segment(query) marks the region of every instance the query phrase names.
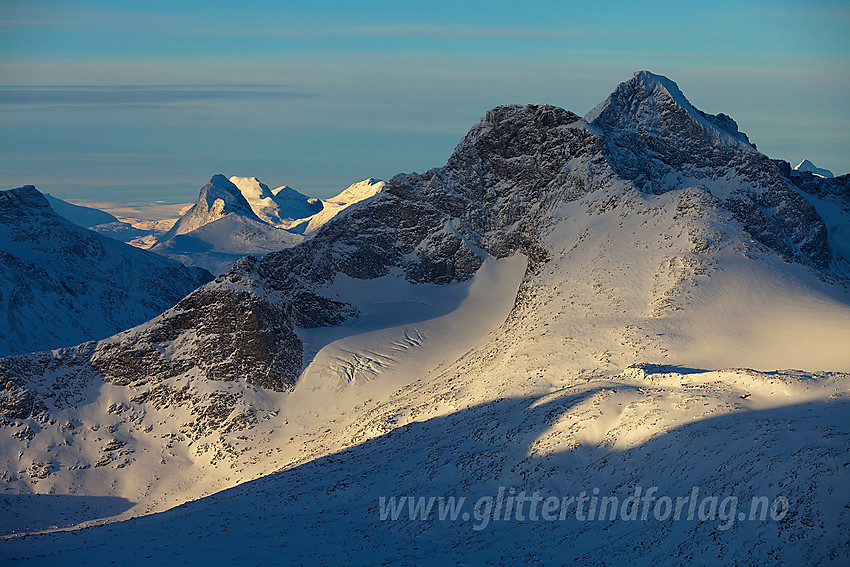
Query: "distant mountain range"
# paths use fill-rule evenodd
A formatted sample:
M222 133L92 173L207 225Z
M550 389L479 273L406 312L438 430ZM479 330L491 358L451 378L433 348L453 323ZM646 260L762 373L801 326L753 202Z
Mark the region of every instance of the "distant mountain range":
M273 192L256 178L234 177L228 179L220 174L215 176L202 188L197 202L151 247L151 251L162 254L191 266L201 266L217 274L224 272L238 260L247 255L259 256L296 245L349 205L369 197L380 191L383 182L370 179L353 185L336 197L326 200L309 198L286 186L279 187Z
M350 205L380 192L384 182L372 178L353 184L338 195L326 200L307 197L287 186L282 186L272 191L255 177L227 177L218 174L201 190L198 200L178 219L158 221L138 219L120 219L105 211L77 205L46 195L51 206L58 214L76 224L117 240L147 249L191 266L201 266L216 274L224 272L237 260L247 255L258 256L295 245Z

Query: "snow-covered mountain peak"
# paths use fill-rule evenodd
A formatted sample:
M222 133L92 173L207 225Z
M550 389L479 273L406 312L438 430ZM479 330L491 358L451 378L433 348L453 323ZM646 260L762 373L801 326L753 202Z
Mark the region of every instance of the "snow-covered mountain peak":
M235 213L250 217L256 216L245 197L237 186L222 174L216 174L211 179L209 183L201 189L200 195L195 207L199 207L195 213L216 213L220 216L231 213ZM191 209L187 215L193 214Z
M210 182L201 189L197 201L187 213L183 215L167 233L160 238L159 243L169 240L175 236L190 232L204 225L230 214L235 214L260 223L264 222L256 214L238 187L222 174L216 174L211 178Z
M808 159L804 159L802 162L793 168L795 171L810 172L814 175L824 178L835 178L834 174L828 169L818 167Z
M383 180L369 178L353 184L335 196L321 201L314 199L309 200L311 207L318 207L318 212L305 219L292 222L289 226L289 230L298 234L308 235L315 232L350 206L384 191L386 184Z
M585 117L601 142L605 159L618 177L629 181L644 194L659 194L693 185L703 185L746 225L755 239L786 257L824 268L828 266L830 254L827 248L826 227L810 203L789 186L776 164L750 144L733 120L724 114L712 115L702 112L689 103L673 81L648 72L638 72L629 80L620 84L608 98Z
M311 215L308 198L292 190L299 198L289 195L282 197L274 194L267 185L261 182L255 177L233 177L229 179L221 175L215 175L208 184L201 189L198 200L186 214L176 223L172 229L161 237L151 250L191 266L203 267L216 274L224 272L237 260L246 255L260 255L292 246L304 238L287 230L294 214L296 218Z
M675 82L663 76L654 74L648 71L639 71L634 73L630 79L618 85L614 92L585 115L584 120L589 123L595 122L600 116L611 108L622 109L629 104L637 104L648 103L652 104L670 102L686 108L691 106Z
M259 218L268 223L279 228L289 228L293 221L309 217L322 210L321 200L309 198L288 186L284 185L272 190L265 184L261 182L255 177L244 177L234 176L229 179L241 192Z
M323 205L320 199L312 198L308 197L287 185L283 185L273 190L273 198L274 202L278 208L278 218L285 223L290 220L294 220L306 218L313 215L322 210Z
M271 191L272 195L276 195L280 193L284 193L285 194L291 191L295 191L293 188L287 185L283 185L278 187Z
M228 180L238 188L249 203L253 200L259 200L273 197L273 194L269 186L263 183L256 177L249 177L233 176Z
M691 104L675 82L661 75L657 75L647 71L638 71L628 81L621 83L609 97L586 115L585 120L592 125L616 123L620 128L629 123L633 129L644 130L649 134L661 137L680 134L693 135L699 126L707 132L701 137L710 137L729 145L751 144L746 134L738 130L737 123L726 114L711 115L700 110Z
M42 193L37 190L33 185L26 185L21 187L3 191L0 191L0 213L7 214L14 210L39 209L50 208L49 203Z

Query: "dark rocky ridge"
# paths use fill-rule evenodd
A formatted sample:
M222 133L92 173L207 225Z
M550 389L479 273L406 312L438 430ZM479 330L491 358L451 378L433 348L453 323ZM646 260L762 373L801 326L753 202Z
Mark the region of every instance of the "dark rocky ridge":
M850 208L850 174L827 178L818 176L809 171L801 171L793 170L789 162L782 160L773 160L785 180L806 193L820 198L835 197L842 201L846 206Z
M136 344L155 345L163 348L127 348L120 334L115 341L101 341L91 359L91 364L110 382L117 385L141 387L152 377L174 377L194 368L210 380L231 381L241 379L250 384L278 391L294 386L302 356L301 344L294 332L286 309L279 309L271 303L259 300L257 296L246 291L218 289L214 287L204 287L179 302L174 308L142 330L129 332ZM196 337L191 341L180 341L185 332L192 332Z

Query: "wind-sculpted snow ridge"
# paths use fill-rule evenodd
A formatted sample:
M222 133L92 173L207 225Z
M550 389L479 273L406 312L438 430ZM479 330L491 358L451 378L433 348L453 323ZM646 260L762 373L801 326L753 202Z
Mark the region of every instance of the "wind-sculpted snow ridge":
M70 346L87 340L100 339L145 321L171 306L194 289L212 278L205 270L185 268L178 263L115 241L75 225L55 213L44 196L33 185L0 192L0 356Z
M848 474L828 432L844 427L839 407L850 391L850 307L845 180L794 176L758 152L729 116L702 113L667 79L641 71L585 118L548 104L495 107L462 139L444 167L396 176L367 198L344 208L297 246L241 261L152 321L105 340L65 350L0 360L3 480L14 492L59 492L127 498L133 508L122 517L163 509L277 470L286 470L253 486L271 487L254 498L247 487L132 526L148 525L151 539L170 533L200 533L195 523L238 510L252 526L287 494L294 495L281 514L326 511L332 520L276 521L267 545L287 544L311 560L337 560L339 549L315 545L340 532L342 553L351 553L359 529L383 533L355 564L400 557L413 541L436 553L444 539L466 556L488 547L497 563L559 556L574 541L638 541L689 560L686 540L733 563L751 561L772 549L793 549L793 557L847 558L848 549L826 525L847 532L847 516L824 502ZM606 492L661 482L673 495L691 488L664 472L675 465L689 483L756 496L780 486L797 508L784 522L717 533L709 523L669 529L668 524L535 524L503 539L508 528L470 538L467 526L410 522L376 525L372 517L383 477L401 494L482 494L503 482L520 490L579 491L599 473ZM784 447L797 410L806 421L806 438ZM787 462L805 462L811 474L784 481ZM222 539L243 532L229 523L211 530ZM101 541L96 529L80 549L121 544ZM9 529L37 530L51 526L38 518ZM592 548L563 556L588 563ZM617 551L616 560L637 558L633 549ZM742 475L740 464L756 462L753 476ZM48 557L65 559L60 540ZM14 542L8 555L28 553ZM139 546L159 555L159 543ZM180 540L203 548L193 535Z

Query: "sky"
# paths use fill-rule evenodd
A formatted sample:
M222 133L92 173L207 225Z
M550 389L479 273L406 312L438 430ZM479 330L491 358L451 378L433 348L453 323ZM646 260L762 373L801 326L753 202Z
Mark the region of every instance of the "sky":
M255 176L273 188L285 184L311 196L327 197L366 177L387 179L400 172L423 171L443 165L457 143L491 106L512 103L550 103L584 115L637 70L646 69L673 79L693 104L706 112L730 114L764 154L796 163L806 158L839 174L850 172L850 7L848 1L574 2L433 1L429 2L310 1L226 2L0 0L0 189L34 183L41 191L78 202L190 203L213 174Z

